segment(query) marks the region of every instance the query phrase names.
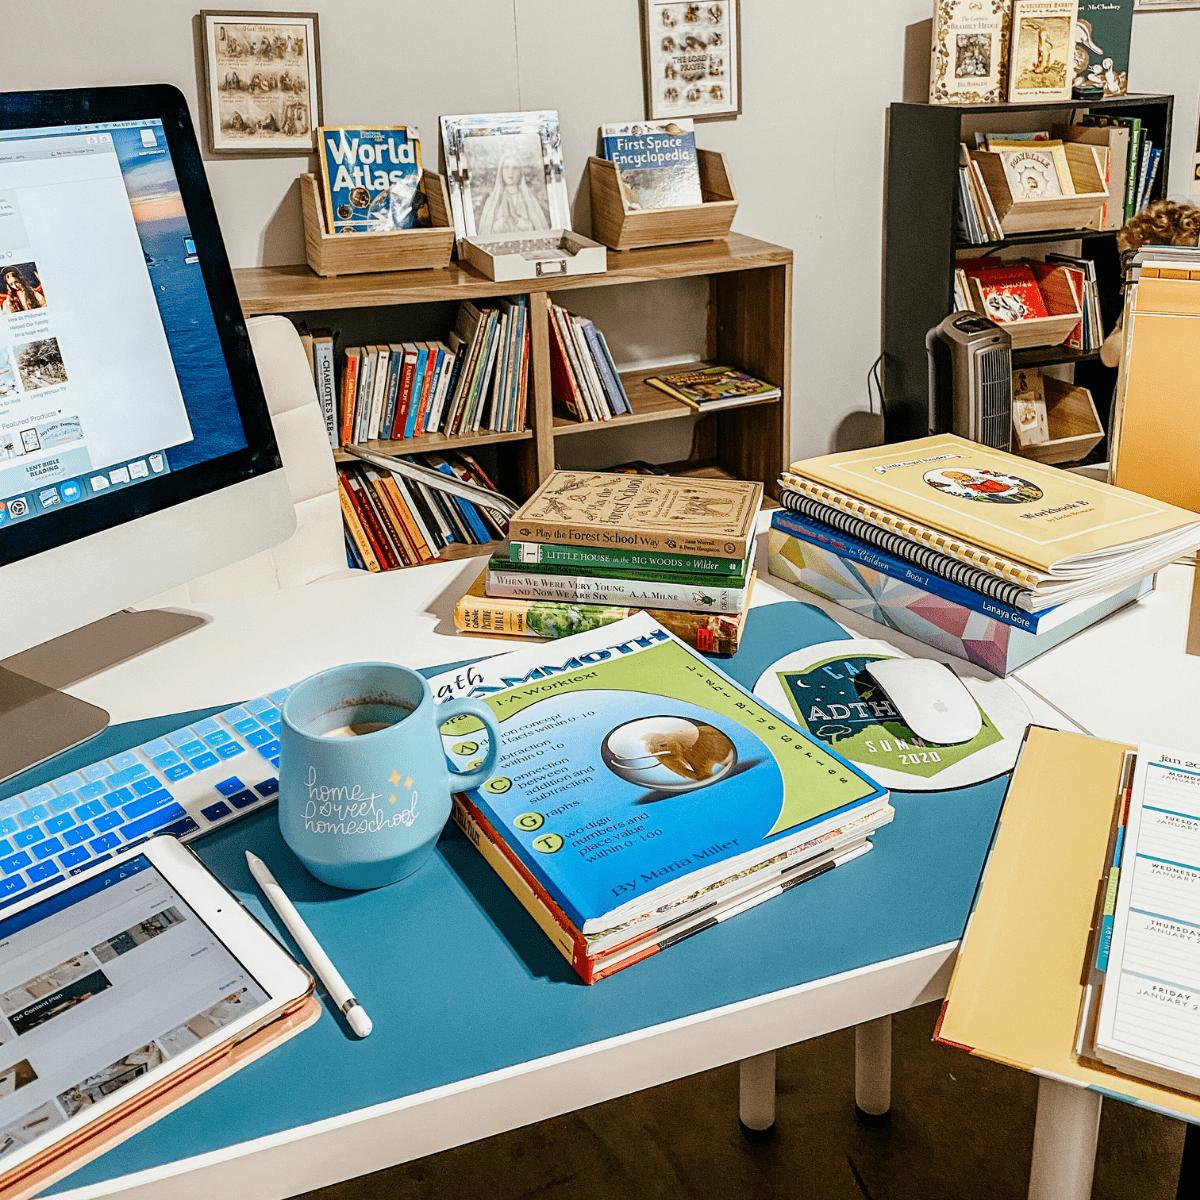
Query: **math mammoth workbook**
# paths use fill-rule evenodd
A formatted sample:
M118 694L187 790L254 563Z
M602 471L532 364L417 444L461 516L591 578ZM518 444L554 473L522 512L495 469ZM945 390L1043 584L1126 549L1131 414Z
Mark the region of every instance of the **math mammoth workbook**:
M805 734L642 613L615 624L443 673L429 680L437 700L468 695L483 699L497 715L502 733L501 753L492 776L467 796L527 872L586 937L685 896L697 895L707 885L748 875L766 862L880 809L890 819L885 790L835 752ZM483 757L486 732L476 718L449 722L442 730L447 756L460 766Z

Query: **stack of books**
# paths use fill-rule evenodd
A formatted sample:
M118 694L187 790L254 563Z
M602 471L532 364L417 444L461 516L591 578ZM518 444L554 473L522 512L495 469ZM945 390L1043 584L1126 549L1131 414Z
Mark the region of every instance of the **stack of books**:
M484 545L506 535L507 524L500 515L484 506L364 462L338 465L338 483L349 565L374 572L431 562L442 554L448 545ZM405 460L458 480L495 491L494 485L470 453L407 455Z
M325 379L328 393L321 398L334 446L377 440L405 440L438 431L453 436L486 429L505 433L525 429L529 384L529 337L526 296L479 307L467 300L461 303L454 330L442 341L410 342L348 347L343 351L340 381L333 395L332 372L327 376L317 355L327 352L314 343L314 373L320 395Z
M504 736L493 780L454 798L453 816L486 861L586 983L594 983L870 851L870 834L893 818L887 792L852 764L766 706L710 662L681 644L644 612L612 626L482 660L470 672L452 671L429 679L435 696L472 696L492 706ZM441 740L454 765L463 767L483 754L483 730L464 735L450 724Z
M795 462L780 480L782 510L772 517L769 571L774 575L1002 676L1151 589L1153 573L1200 543L1200 519L1197 514L1075 474L977 445L950 434Z
M737 647L753 582L752 558L755 519L762 499L762 484L723 480L556 470L511 520L510 542L500 547L455 611L456 626L463 631L556 637L615 621L636 610L649 610L683 641L705 652L734 653Z
M571 313L553 302L550 307L549 330L552 395L553 404L560 414L581 422L604 421L633 411L603 334L586 318Z

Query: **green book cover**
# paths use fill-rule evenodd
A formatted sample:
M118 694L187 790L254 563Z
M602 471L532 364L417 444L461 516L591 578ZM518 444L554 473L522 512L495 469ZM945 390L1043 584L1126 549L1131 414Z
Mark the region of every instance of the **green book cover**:
M489 559L489 567L494 571L535 575L552 575L561 577L628 580L639 583L653 582L705 588L718 587L744 587L746 578L745 570L737 574L692 573L668 570L631 569L619 563L614 565L553 562L538 563L515 561L509 556L498 554Z
M1103 87L1106 96L1126 95L1134 0L1080 0L1078 8L1078 25L1076 41L1076 67L1075 86Z
M574 567L599 567L624 571L663 571L706 576L718 575L745 578L748 560L741 559L655 551L651 552L614 548L513 541L508 545L507 554L510 563L547 565L558 564ZM502 547L499 554L506 553Z

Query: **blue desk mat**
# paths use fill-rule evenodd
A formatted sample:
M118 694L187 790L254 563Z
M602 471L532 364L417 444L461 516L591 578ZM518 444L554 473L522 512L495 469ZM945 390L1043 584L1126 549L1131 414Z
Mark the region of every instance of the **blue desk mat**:
M875 849L864 860L831 872L590 987L582 982L456 827L449 824L431 861L408 880L381 890L345 894L310 878L282 841L273 807L196 842L201 859L292 949L296 949L250 878L242 851L250 847L268 863L371 1016L375 1032L357 1041L327 1008L312 1028L49 1189L53 1192L79 1187L225 1147L955 940L961 936L1004 792L1006 776L964 789L937 793L893 793L896 820L874 835ZM849 636L814 606L785 601L752 610L739 654L717 662L751 689L762 669L793 648ZM49 779L218 710L222 707L120 725L28 776L28 783Z

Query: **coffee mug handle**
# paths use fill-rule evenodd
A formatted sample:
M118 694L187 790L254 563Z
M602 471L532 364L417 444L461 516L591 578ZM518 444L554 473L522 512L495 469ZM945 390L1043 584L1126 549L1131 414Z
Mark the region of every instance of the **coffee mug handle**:
M453 790L467 791L480 786L490 774L498 757L501 735L499 724L491 708L482 701L468 698L457 698L437 704L435 715L439 730L448 721L458 716L469 715L477 717L485 726L489 735L489 746L482 766L472 772L459 772L447 763Z

